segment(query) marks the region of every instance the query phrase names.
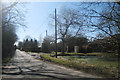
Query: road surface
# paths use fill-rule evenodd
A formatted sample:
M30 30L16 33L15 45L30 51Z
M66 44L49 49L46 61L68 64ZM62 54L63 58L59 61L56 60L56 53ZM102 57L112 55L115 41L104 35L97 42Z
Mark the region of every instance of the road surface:
M2 78L52 78L56 79L65 78L100 78L100 77L93 75L89 74L79 71L74 70L72 69L66 68L62 66L54 64L49 62L45 62L41 60L35 59L35 55L37 54L33 53L27 53L23 51L18 50L17 49L14 57L13 57L9 63L5 66L3 66L3 71Z

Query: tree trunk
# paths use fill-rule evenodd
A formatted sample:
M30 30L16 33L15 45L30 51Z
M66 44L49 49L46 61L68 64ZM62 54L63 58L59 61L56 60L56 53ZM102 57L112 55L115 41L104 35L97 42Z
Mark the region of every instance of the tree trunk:
M64 51L65 43L63 38L62 40L62 53L64 56L65 53L65 49Z

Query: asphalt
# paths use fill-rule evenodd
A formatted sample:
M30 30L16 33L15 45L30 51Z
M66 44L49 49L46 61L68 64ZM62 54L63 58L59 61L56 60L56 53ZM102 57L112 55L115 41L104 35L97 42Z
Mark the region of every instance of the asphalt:
M40 79L47 78L59 79L62 78L101 78L101 77L94 75L93 75L79 71L77 71L73 69L68 68L58 65L38 59L40 54L34 53L27 53L23 51L18 50L17 49L14 57L13 57L7 65L1 67L3 68L2 73L2 78L42 78Z

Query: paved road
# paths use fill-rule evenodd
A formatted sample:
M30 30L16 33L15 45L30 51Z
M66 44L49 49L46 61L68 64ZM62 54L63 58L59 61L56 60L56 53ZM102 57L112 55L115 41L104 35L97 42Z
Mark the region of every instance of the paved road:
M62 66L57 65L52 63L42 61L34 58L35 53L31 53L31 55L27 53L17 50L16 49L16 53L12 60L10 61L8 65L4 66L3 67L3 71L2 78L53 78L57 79L62 78L100 78L97 76L92 75L78 71L76 71L72 69L66 68Z

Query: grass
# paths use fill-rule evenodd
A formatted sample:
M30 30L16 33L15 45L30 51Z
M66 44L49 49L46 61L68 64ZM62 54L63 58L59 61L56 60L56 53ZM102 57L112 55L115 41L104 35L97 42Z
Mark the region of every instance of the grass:
M33 53L29 51L28 51L27 53Z
M43 59L44 60L55 63L61 65L62 65L66 67L73 68L77 70L81 70L87 72L97 74L99 74L106 77L116 77L117 79L118 75L118 67L117 64L118 66L117 62L112 61L114 62L101 60L89 59L90 58L86 59L84 58L78 59L80 58L73 58L65 56L68 58L58 58L52 57L48 54L46 55L41 55L41 59L42 57ZM93 54L95 54L94 52Z
M104 54L102 53L65 53L69 55L73 55L86 56L102 56Z
M61 54L63 52L57 52L57 54ZM50 52L53 54L55 54L55 51Z
M93 57L91 58L78 58L70 56L63 56L60 58L65 59L66 59L77 62L78 63L82 63L83 62L87 64L98 66L101 67L99 66L103 67L105 66L108 67L117 67L118 65L118 61L110 61L106 60Z

